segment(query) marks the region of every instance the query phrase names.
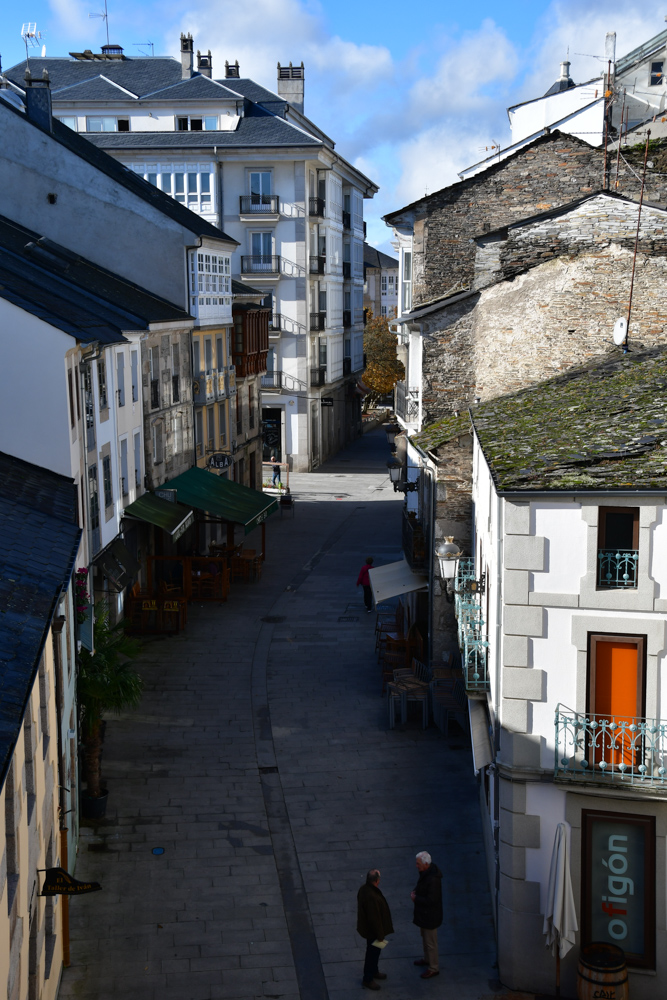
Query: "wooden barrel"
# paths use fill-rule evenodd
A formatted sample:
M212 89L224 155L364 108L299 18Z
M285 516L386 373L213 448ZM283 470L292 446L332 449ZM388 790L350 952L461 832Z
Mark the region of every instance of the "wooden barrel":
M578 968L577 993L579 1000L628 1000L629 995L627 970L624 952L617 946L606 943L594 943L582 948Z

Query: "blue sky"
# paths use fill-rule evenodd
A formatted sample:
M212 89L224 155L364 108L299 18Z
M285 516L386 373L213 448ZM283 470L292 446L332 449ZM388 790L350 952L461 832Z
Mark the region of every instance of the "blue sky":
M638 5L617 0L554 0L548 3L523 0L500 4L482 0L473 5L431 0L334 0L184 0L109 0L110 41L123 45L127 55L141 53L136 43L153 41L155 54L177 55L180 31L192 31L196 48L213 50L214 75L224 76L224 60L239 59L242 73L275 90L276 62L305 61L305 112L335 140L337 149L381 186L380 194L365 206L371 242L383 246L390 234L380 216L456 180L457 171L483 157L486 145L510 142L506 106L543 93L559 75L559 64L569 50L573 76L578 83L599 74L606 31L617 31L617 53L621 55L665 28L665 10L654 0ZM25 58L21 29L23 20L37 22L48 57L83 48L97 49L106 40L103 22L87 15L103 10L103 0L23 0L20 15L9 1L0 5L0 54L5 68Z

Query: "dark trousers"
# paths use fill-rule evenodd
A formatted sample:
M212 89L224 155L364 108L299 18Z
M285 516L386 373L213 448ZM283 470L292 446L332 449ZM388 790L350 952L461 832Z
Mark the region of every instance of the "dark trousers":
M373 980L378 971L378 963L381 952L381 949L374 946L372 942L376 938L367 939L363 976L363 981L367 983Z
M362 585L364 594L364 603L367 609L368 610L372 610L373 601L372 594L372 589L370 585Z

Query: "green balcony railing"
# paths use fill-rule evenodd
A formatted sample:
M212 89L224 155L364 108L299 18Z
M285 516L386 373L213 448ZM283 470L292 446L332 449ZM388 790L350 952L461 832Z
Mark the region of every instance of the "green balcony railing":
M598 549L598 588L623 589L637 587L638 550L621 551L616 549Z
M481 693L489 690L488 659L489 644L485 636L485 624L482 611L481 593L477 587L474 559L467 557L459 559L455 588L455 611L458 627L458 639L461 652L465 687L468 692Z
M578 713L559 703L555 715L555 777L579 781L606 782L634 785L667 786L667 724L661 720L643 717L633 718L615 718L598 714Z

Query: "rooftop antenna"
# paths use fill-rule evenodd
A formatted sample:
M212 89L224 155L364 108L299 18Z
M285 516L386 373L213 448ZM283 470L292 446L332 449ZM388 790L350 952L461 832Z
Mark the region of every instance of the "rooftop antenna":
M105 22L106 32L107 45L110 45L109 38L108 19L107 0L104 0L104 13L90 13L88 18L101 18Z
M27 68L29 68L29 48L38 48L42 37L41 33L37 29L36 23L31 22L27 22L22 25L21 33L26 49L26 60Z
M149 41L142 43L133 43L134 46L139 48L142 55L148 56L148 53L143 51L143 47L150 47L150 56L153 57L154 55L154 42Z

